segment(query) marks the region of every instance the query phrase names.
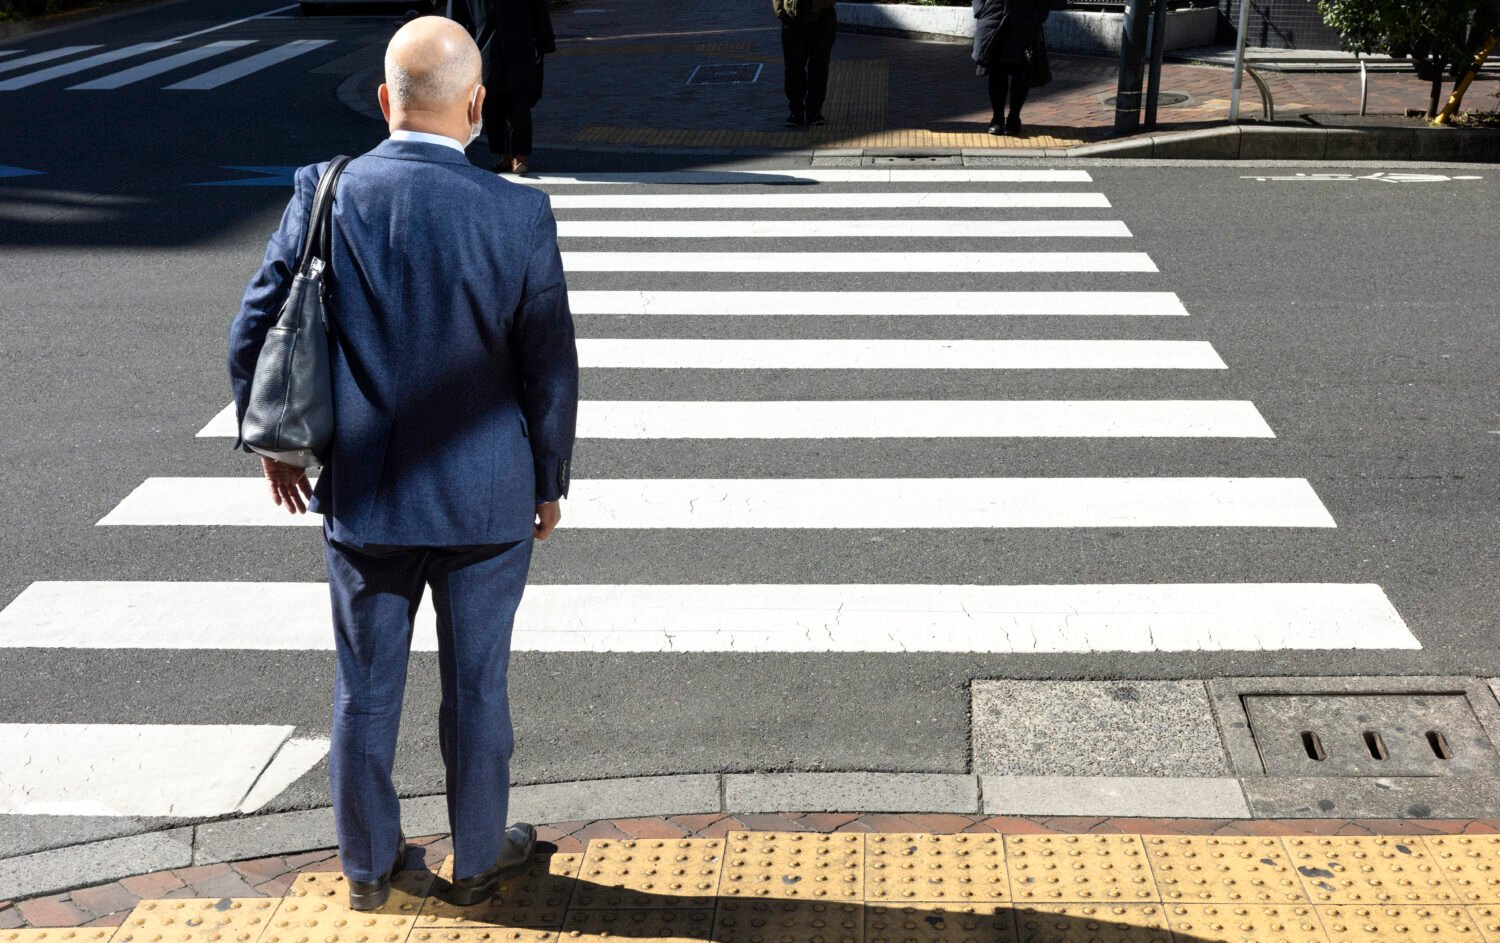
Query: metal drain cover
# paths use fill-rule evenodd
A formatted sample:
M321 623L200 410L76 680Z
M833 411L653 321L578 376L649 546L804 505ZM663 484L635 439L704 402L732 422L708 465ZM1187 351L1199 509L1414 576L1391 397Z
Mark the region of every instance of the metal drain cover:
M1463 693L1431 694L1272 694L1243 696L1243 703L1266 774L1273 776L1310 777L1344 776L1363 777L1416 777L1489 776L1500 774L1500 757Z
M764 63L740 63L738 64L707 64L697 66L691 74L686 84L691 85L732 84L748 84L755 83L761 75Z
M1162 91L1158 97L1158 107L1179 107L1192 103L1191 95L1184 93ZM1109 107L1115 106L1117 99L1117 95L1101 96L1101 103ZM1144 96L1142 102L1144 103Z

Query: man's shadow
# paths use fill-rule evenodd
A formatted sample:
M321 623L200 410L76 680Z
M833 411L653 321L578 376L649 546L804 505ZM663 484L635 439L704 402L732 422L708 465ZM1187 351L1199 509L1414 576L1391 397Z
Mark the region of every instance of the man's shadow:
M562 931L564 941L576 936L658 941L677 940L722 943L1100 943L1211 943L1210 939L1169 930L1166 905L1159 902L1046 904L1009 901L902 902L907 889L894 888L890 902L840 899L835 886L819 886L820 874L811 871L799 877L784 859L771 868L766 880L739 885L738 893L722 886L735 855L728 850L707 874L690 853L677 860L678 839L618 841L608 864L629 867L634 883L655 889L638 891L582 872L583 854L561 858L554 844L538 843L536 857L525 872L503 883L492 900L469 907L448 906L436 896L445 879L436 873L444 861L426 861L425 849L411 848L407 869L397 881L415 895L431 879L414 931L453 929L455 917L470 921L468 928L498 927L547 933ZM1284 920L1299 906L1313 922L1308 931L1321 937L1310 906L1280 905ZM788 897L794 888L807 896ZM959 886L951 883L945 891L958 892ZM1235 905L1219 904L1221 912Z

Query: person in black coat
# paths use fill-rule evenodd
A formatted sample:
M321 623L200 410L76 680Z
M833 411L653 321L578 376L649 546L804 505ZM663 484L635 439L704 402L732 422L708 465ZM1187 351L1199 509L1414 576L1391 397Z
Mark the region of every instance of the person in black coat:
M988 91L992 107L992 119L987 130L991 135L1017 135L1021 129L1019 114L1030 87L1027 52L1039 44L1042 25L1050 12L1048 0L971 0L976 23L972 55L977 74L988 76Z
M494 169L498 172L527 173L532 146L532 109L541 98L543 79L542 57L557 50L546 0L448 0L448 16L466 27L481 50L485 66L483 121L488 130L489 147L497 159Z

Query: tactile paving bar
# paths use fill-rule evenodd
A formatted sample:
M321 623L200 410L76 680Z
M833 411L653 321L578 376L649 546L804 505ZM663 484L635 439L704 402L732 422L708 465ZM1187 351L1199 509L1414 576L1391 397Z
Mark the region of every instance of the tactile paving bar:
M407 870L398 873L393 880L390 899L376 911L358 912L348 908L348 882L341 873L310 873L299 876L284 899L259 943L403 943L409 935L433 879L431 872Z
M1385 907L1356 905L1352 906L1320 906L1315 908L1331 943L1405 943L1409 941L1424 941L1428 943L1479 943L1484 939L1464 908L1455 907L1432 907L1410 906Z
M1195 943L1330 943L1318 916L1311 905L1211 904L1166 905L1167 922L1179 940Z
M529 942L555 938L562 925L583 856L576 854L537 855L523 873L501 882L495 895L483 903L459 908L430 895L425 901L415 923L418 932L433 929L523 928L534 932L523 938ZM449 855L438 870L437 875L444 880L451 880L453 859ZM435 938L418 943L446 943L446 938ZM464 939L451 943L485 943Z
M278 899L249 899L221 898L141 901L134 909L113 937L114 943L256 943L270 924L282 901Z
M1022 908L1015 911L1015 927L1018 943L1174 943L1161 905L1155 904L1057 904Z
M1143 838L1147 854L1164 903L1310 903L1309 898L1280 841L1269 837L1223 837L1152 836Z
M718 905L713 932L714 943L814 943L859 943L863 940L864 906L860 904L804 900L768 899L764 900L725 900Z
M1451 888L1457 895L1460 902L1472 904L1500 904L1500 835L1458 835L1454 836L1427 836L1421 839L1433 861L1437 864Z
M1133 835L1028 835L1008 837L1006 843L1011 895L1018 902L1134 902L1159 901L1160 897L1140 837Z
M1294 838L1284 841L1313 904L1382 905L1451 904L1459 902L1424 845L1417 838L1357 837Z
M954 901L1007 901L1009 897L1003 837L995 834L932 835L928 834L878 834L866 836L865 893L868 900L927 902Z
M824 834L810 833L732 832L728 834L723 876L719 891L721 897L755 897L773 899L862 900L864 896L863 877L865 835L846 833Z
M1014 940L1013 912L1008 904L989 902L985 903L922 903L888 906L870 905L865 908L865 943L1003 943Z
M724 858L725 841L721 839L640 839L636 840L597 840L590 842L584 856L572 903L574 909L692 909L713 908Z
M713 926L713 910L577 910L569 913L560 938L565 943L607 943L618 939L649 940L657 943L709 940Z
M117 933L117 927L76 927L74 928L21 928L0 930L0 943L105 943Z

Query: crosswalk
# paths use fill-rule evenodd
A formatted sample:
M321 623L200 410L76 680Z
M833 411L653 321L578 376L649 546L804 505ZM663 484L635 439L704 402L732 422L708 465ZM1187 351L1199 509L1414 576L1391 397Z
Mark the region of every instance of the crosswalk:
M586 381L579 419L579 468L600 441L658 443L687 455L728 442L745 446L859 441L899 463L923 442L1099 441L1274 448L1275 432L1252 400L1220 398L1070 398L1016 393L1104 370L1127 392L1136 377L1153 377L1154 389L1198 375L1195 391L1234 370L1207 338L1163 339L1152 328L1191 316L1124 221L1094 217L1111 206L1086 170L830 170L542 175L521 182L553 193ZM928 535L1024 530L1057 538L1101 530L1328 534L1338 523L1306 478L1173 474L1168 457L1159 473L1129 476L1107 468L1058 467L1049 476L872 476L855 466L823 476L580 477L565 511L565 530L625 541L646 531L696 532L727 547L717 580L660 585L643 559L638 583L532 585L519 614L514 649L540 652L989 654L1420 649L1420 644L1378 584L1332 581L1266 582L1253 563L1227 581L1187 583L1165 558L1147 583L1109 584L1079 578L1078 543L1052 584L960 583L925 567L916 542L907 583L756 583L737 580L733 560L758 553L757 533L827 534L862 530ZM36 581L0 611L0 647L84 651L147 649L268 652L327 651L333 645L321 583L169 581ZM320 757L325 745L272 726L225 733L237 751L230 782L200 788L200 798L91 794L85 783L63 801L38 785L12 809L117 808L120 814L222 814L245 809ZM117 535L137 527L219 528L219 540L251 540L258 529L317 525L272 506L248 465L244 477L149 477L97 522ZM776 395L790 374L849 377L835 386L857 394L871 377L942 375L957 398ZM694 377L765 375L758 398L673 399ZM221 442L235 433L232 408L204 416L195 436ZM141 733L165 757L196 749L176 730ZM412 647L436 649L432 612L424 603ZM1081 318L1105 337L1067 337ZM1119 249L1067 247L1080 238L1120 244ZM35 733L0 725L0 737L22 742ZM148 67L97 88L165 73ZM977 326L1014 326L1003 338L985 337ZM76 757L47 755L42 761L70 769ZM833 320L854 337L822 336ZM586 392L602 377L614 396Z
M193 46L178 38L109 48L101 44L67 46L33 52L25 49L6 50L0 60L0 92L13 92L49 85L75 91L110 91L136 87L160 78L162 91L205 91L219 88L336 43L330 39L297 39L279 42L250 39L218 40ZM67 85L72 79L91 74L91 78ZM204 71L189 72L195 66L211 66Z

